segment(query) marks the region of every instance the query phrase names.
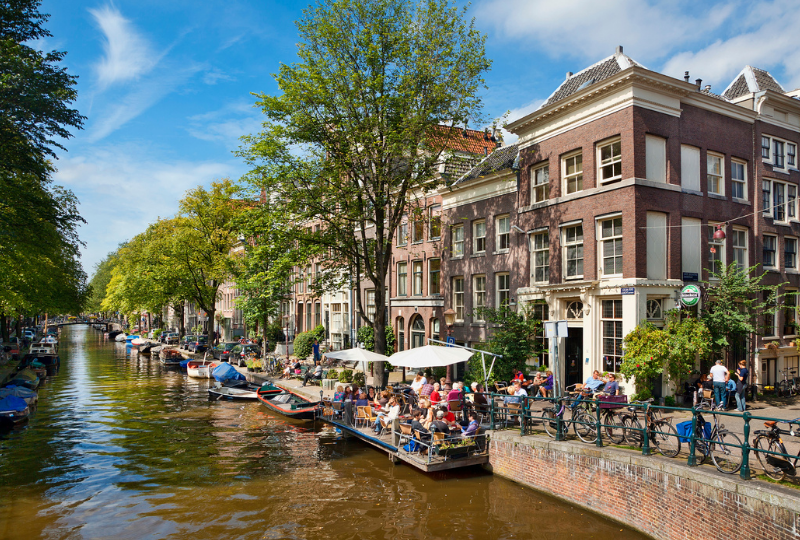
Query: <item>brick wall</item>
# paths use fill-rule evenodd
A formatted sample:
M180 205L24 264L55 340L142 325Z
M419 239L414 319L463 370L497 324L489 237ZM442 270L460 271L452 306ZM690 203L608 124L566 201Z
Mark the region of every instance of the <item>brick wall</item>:
M490 467L495 474L550 494L623 523L657 539L672 540L691 538L714 539L797 539L800 535L800 495L796 491L758 481L745 481L735 476L723 475L706 466L690 468L678 460L670 460L654 456L646 457L618 449L598 448L579 443L554 441L516 435L508 432L495 432L490 443Z

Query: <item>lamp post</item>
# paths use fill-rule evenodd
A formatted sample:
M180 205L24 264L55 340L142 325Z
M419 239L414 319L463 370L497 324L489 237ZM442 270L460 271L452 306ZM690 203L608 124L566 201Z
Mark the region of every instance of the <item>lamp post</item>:
M447 328L448 339L452 333L452 327L455 321L456 313L451 307L444 312L445 323ZM452 365L448 365L446 368L446 378L445 383L449 385L452 383Z
M288 334L289 316L284 314L282 318L284 322L284 342L285 346L286 358L287 363L289 362L288 339Z

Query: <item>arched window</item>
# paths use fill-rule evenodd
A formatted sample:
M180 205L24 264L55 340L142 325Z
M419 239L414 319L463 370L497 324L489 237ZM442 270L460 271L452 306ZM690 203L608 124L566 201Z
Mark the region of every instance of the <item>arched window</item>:
M425 326L424 322L420 316L418 316L412 321L411 330L411 348L421 347L425 345Z
M396 348L397 352L405 350L405 336L404 317L398 317L396 321L397 336L396 343Z

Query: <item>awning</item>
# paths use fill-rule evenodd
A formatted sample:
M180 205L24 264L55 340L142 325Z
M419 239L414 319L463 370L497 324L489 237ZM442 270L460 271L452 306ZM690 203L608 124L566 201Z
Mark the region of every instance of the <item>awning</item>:
M458 347L447 347L429 345L421 347L415 348L394 354L387 359L393 366L398 367L416 368L441 367L467 361L474 353Z

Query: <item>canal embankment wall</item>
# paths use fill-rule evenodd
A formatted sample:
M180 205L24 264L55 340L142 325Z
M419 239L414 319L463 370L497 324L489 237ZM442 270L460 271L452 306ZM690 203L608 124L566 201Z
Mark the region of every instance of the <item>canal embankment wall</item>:
M646 456L622 449L589 446L581 443L546 439L505 431L491 433L489 468L493 473L623 523L659 540L754 538L769 540L800 539L800 491L759 481L743 480L736 476L724 475L709 467L689 467L685 464L656 456Z

